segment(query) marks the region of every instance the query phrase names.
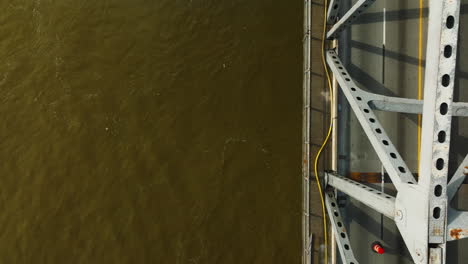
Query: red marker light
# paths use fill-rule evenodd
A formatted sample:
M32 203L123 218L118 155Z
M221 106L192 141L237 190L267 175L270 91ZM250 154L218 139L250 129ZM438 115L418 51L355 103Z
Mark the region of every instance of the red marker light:
M378 254L384 254L385 252L384 248L383 247L380 243L376 241L377 242L372 243L371 247L372 251L373 251Z

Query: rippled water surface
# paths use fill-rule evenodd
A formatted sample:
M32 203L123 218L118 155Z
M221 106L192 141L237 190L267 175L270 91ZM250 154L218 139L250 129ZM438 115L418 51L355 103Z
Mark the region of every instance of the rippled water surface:
M301 184L300 171L301 139L302 1L237 0L227 1L203 0L102 0L98 1L68 0L14 0L0 3L0 224L0 263L299 263L301 251Z

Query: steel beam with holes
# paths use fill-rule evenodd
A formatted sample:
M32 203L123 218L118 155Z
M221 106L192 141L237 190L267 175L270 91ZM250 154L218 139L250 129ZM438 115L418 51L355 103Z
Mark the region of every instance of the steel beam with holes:
M350 25L369 7L376 1L374 0L360 0L355 4L351 7L351 9L331 28L329 32L328 30L327 37L328 39L335 38L336 38L338 34L342 32L346 27Z
M332 24L336 21L337 18L340 5L340 2L344 0L330 0L329 2L329 6L327 10L327 23Z
M354 256L349 239L348 234L344 225L344 221L342 220L340 210L339 212L338 204L336 200L332 191L328 191L325 196L325 200L327 212L330 217L332 227L335 231L335 236L337 244L341 257L342 263L347 264L358 264L358 262Z
M369 101L365 96L367 93L358 87L342 64L335 51L327 51L327 62L349 103L374 149L390 177L396 188L399 189L402 184L413 183L417 183L407 166L394 146L369 105Z
M333 187L355 199L371 208L380 213L392 219L395 217L395 198L389 195L384 194L377 190L341 176L334 174L330 173L326 173L327 184Z
M460 9L460 0L441 1L437 0L431 0L429 4L430 9L428 23L428 37L426 65L421 145L421 155L419 167L420 175L419 185L426 191L424 203L428 206L426 213L420 219L428 222L428 240L432 245L429 251L429 259L440 257L440 263L444 263L446 254L448 201L447 196L448 164L452 115L452 106L457 52Z
M468 103L453 102L453 95L460 12L460 0L429 0L429 8L424 97L424 101L378 95L367 92L358 87L333 50L327 51L326 58L328 64L365 133L396 188L398 192L396 198L382 194L376 190L334 174L326 173L327 185L341 191L394 220L415 263L426 264L446 264L446 242L468 237L468 212L458 211L448 206L468 173L468 155L448 183L448 165L452 116L468 116ZM421 157L419 167L420 182L416 181L374 114L373 110L397 112L423 115L421 148ZM327 33L327 39L335 38L375 1L369 0L358 0L354 5ZM333 221L339 212L327 199L327 209ZM331 23L336 11L332 9L339 1L331 1L327 21Z
M364 96L369 102L371 109L376 110L392 112L406 113L413 114L422 114L423 110L423 101L421 100L405 98L393 97L363 92ZM452 105L452 116L468 117L468 103L464 102L454 102Z

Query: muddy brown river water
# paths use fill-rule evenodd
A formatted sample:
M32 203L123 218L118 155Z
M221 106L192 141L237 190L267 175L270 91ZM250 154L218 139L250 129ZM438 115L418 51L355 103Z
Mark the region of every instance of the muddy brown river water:
M227 1L203 0L102 0L98 1L68 0L13 0L0 3L0 251L0 263L299 263L301 255L301 155L302 1L237 0Z

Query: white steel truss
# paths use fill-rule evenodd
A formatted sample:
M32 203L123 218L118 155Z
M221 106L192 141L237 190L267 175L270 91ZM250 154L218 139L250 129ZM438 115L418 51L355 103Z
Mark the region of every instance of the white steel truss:
M446 242L468 237L468 212L459 212L448 205L465 179L468 163L468 155L448 183L448 171L451 124L452 116L468 116L468 103L453 102L453 98L461 0L429 0L428 36L424 96L423 101L413 99L390 97L369 93L358 87L334 50L326 50L326 61L356 117L388 174L397 191L396 198L374 189L333 173L325 173L326 205L339 250L343 263L352 264L358 263L353 253L334 194L334 189L347 194L394 221L415 263L446 264ZM421 158L419 166L420 176L417 181L402 158L376 117L374 110L422 114L422 140ZM332 25L326 35L328 39L334 39L376 0L359 0L340 19L338 12L339 0L331 0L326 19ZM304 140L304 179L307 186L305 190L304 213L309 214L309 164L307 160L309 132L307 129ZM310 21L310 2L306 0L306 14L304 51L310 53L310 30L307 26ZM304 88L304 127L306 128L310 118L308 89L311 84L305 81ZM310 63L307 59L304 66L306 80ZM310 243L307 230L305 230L305 242ZM305 252L311 249L306 244L304 248ZM308 228L308 220L304 225Z

